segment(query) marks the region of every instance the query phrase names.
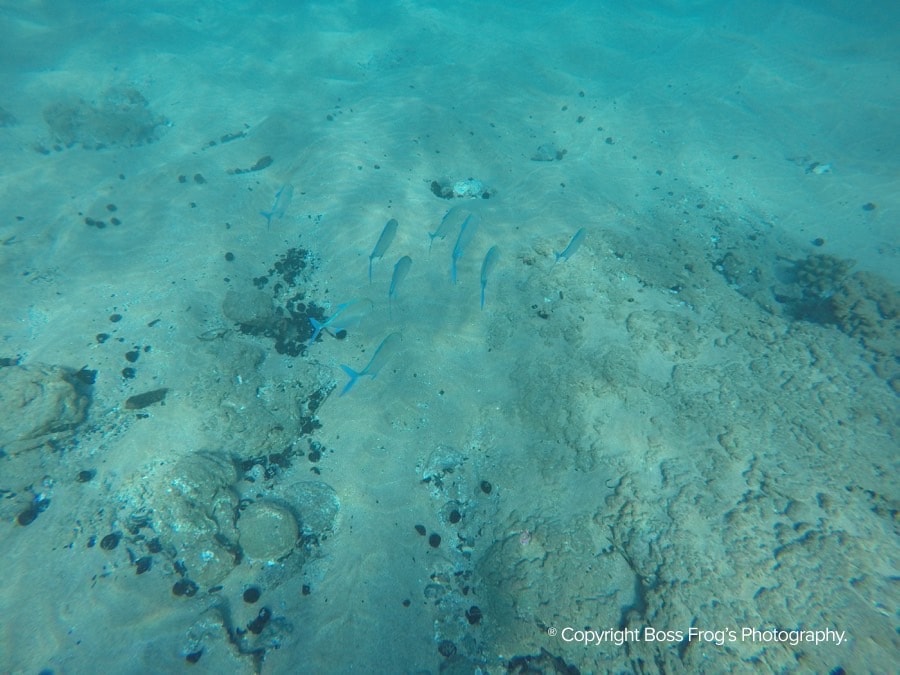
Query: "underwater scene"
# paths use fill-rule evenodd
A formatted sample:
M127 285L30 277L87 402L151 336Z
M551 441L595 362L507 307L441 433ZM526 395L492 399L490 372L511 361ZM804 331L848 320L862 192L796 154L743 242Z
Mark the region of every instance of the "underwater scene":
M568 0L346 0L114 1L6 0L0 3L0 565L0 673L619 673L893 673L900 653L900 222L900 8L884 1Z

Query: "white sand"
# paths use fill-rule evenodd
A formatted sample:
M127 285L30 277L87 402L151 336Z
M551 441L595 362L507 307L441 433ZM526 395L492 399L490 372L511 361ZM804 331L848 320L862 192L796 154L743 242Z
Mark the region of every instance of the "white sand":
M58 452L44 447L0 458L2 496L0 669L12 672L143 672L181 669L192 650L209 671L252 672L262 662L238 647L264 649L263 672L437 672L441 666L501 673L509 659L548 652L585 672L629 672L661 663L669 671L887 671L896 651L897 470L896 323L884 318L878 349L832 326L793 320L774 298L791 263L813 253L852 259L898 291L898 110L896 20L876 11L760 5L724 13L716 3L654 3L623 13L591 3L370 3L253 4L197 10L193 3L167 3L154 10L69 9L22 1L0 15L0 105L17 120L0 129L0 331L3 357L98 371L89 419ZM269 482L238 480L233 494L263 499L298 481L318 480L332 487L341 505L333 533L305 560L299 550L279 566L245 559L221 580L222 590L174 598L172 557L157 553L151 571L138 577L128 555L146 545L129 536L112 552L86 544L125 527L140 506L162 514L179 460L205 448L244 459L307 446L310 438L327 448L316 465L301 456ZM221 308L227 290L249 291L285 250L299 245L312 251L317 265L306 299L322 304L369 296L376 310L345 342L327 338L298 359L276 354L271 340L237 333ZM97 107L111 86L140 91L152 113L170 120L150 145L57 151L42 111L54 103L83 99ZM564 626L671 630L764 628L847 631L844 645L729 643L579 645L547 634ZM482 179L493 197L478 202L482 228L459 263L459 284L449 284L452 238L428 243L448 203L430 193L431 180ZM395 330L403 333L402 347L376 380L361 380L345 398L336 389L317 413L323 428L302 438L298 407L318 385L345 382L339 363L362 369L382 338ZM368 254L389 217L400 221L397 238L367 284ZM163 386L171 391L141 419L122 405L127 397ZM386 295L393 263L404 254L414 262L389 315ZM285 182L295 186L291 207L268 228L261 215ZM484 252L496 243L502 252L479 312L479 272ZM275 617L260 635L229 640L228 627L244 629L264 605ZM15 523L35 492L52 502L27 528ZM553 259L580 226L588 230L585 244L568 262ZM121 378L125 352L146 345L132 381ZM561 162L530 161L544 143L566 151ZM275 162L263 171L230 176L268 154ZM256 606L240 600L249 582L264 587ZM416 523L443 538L436 549L414 531ZM473 605L485 615L475 626L464 615ZM123 224L90 228L84 216ZM74 475L90 467L98 476L79 484ZM449 661L437 648L446 639L456 648ZM209 142L240 131L245 137L208 147Z

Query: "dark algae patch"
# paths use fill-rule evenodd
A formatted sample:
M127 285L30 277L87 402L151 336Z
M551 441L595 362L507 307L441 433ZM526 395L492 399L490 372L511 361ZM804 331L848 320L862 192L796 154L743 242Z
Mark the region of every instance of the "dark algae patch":
M235 175L260 171L270 166L274 161L272 157L267 155L260 158L249 168L235 168L228 171L229 174Z
M239 322L241 332L245 334L260 335L271 338L274 342L276 352L295 357L304 353L313 330L309 319L313 318L321 322L325 320L325 310L314 302L307 299L306 291L314 269L310 252L302 247L293 247L284 252L273 264L266 275L254 278L252 282L256 288L272 294L273 312L265 321Z
M52 136L54 150L79 146L86 149L99 150L106 148L127 148L141 146L157 140L168 127L168 120L152 111L146 98L137 90L128 86L117 86L104 91L97 102L89 102L80 97L69 97L50 104L43 111L43 118ZM46 154L46 148L38 148L39 153Z
M258 171L266 168L273 163L273 159L269 156L264 156L257 161L250 169L252 171Z

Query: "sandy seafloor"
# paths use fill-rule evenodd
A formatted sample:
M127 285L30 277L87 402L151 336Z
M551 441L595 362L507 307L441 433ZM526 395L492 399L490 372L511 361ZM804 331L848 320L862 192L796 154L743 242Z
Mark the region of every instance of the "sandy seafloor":
M888 672L898 653L898 210L900 206L898 16L879 2L642 3L542 2L402 2L58 3L19 0L0 6L0 157L0 416L0 617L0 672L381 672L619 672ZM327 334L297 357L278 353L272 333L298 338L307 321L277 315L290 297L326 313L347 300L369 298L372 308L342 341ZM449 283L454 238L428 240L447 208L464 203L482 218ZM842 645L740 640L742 628L846 631ZM377 378L362 380L344 397L342 363L361 370L385 335L403 337ZM587 645L562 639L566 629L637 629L641 639ZM738 639L650 641L644 629L686 632L691 628L738 632ZM490 198L441 200L429 186L473 178ZM399 220L397 236L367 282L369 256L386 220ZM492 244L501 250L479 309L480 263ZM391 270L403 254L414 262L388 308ZM295 192L283 215L262 218L285 183ZM582 226L585 242L569 260L555 264L555 255ZM165 399L137 409L128 397L165 388Z

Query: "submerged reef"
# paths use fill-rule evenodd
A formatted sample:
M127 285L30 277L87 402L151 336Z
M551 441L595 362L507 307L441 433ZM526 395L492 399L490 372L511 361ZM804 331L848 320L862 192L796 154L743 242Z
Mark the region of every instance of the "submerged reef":
M872 356L872 366L876 373L887 380L895 392L900 393L900 375L895 337L900 329L900 295L886 279L874 273L862 271L851 272L855 261L828 255L814 254L793 264L793 280L801 295L776 296L789 310L795 319L833 326L848 335L860 340Z
M814 254L794 263L794 273L798 284L805 293L820 297L828 297L837 289L846 278L855 264L855 261L824 254Z
M7 454L15 455L23 451L47 446L51 448L71 439L76 429L86 420L92 396L92 388L95 372L84 369L78 371L64 366L39 364L25 365L14 364L0 368L0 406L7 414L7 419L0 431L0 455Z
M147 144L157 139L168 124L167 119L151 111L147 99L133 87L122 86L108 89L97 103L91 103L79 98L66 99L51 104L44 109L43 117L51 132L55 151L66 147L81 146L87 149L102 149L108 147L133 147ZM39 146L38 151L47 154L48 150Z

